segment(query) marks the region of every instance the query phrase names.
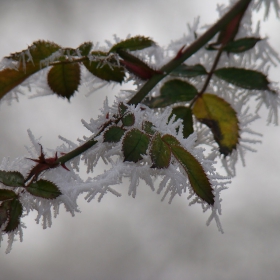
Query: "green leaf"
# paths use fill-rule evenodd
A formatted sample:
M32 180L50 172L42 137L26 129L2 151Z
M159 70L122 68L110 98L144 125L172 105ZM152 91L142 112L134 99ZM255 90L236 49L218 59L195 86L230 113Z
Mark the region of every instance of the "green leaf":
M163 136L162 135L162 140L167 144L170 146L173 145L180 145L180 143L174 136L167 134Z
M142 159L142 155L146 154L147 148L148 150L149 140L149 136L137 129L130 129L126 134L123 140L122 146L122 150L124 155L124 161L128 161L137 162Z
M187 82L178 79L174 79L167 82L163 85L160 91L160 96L144 100L144 104L145 104L151 108L160 108L164 107L180 102L186 102L192 100L198 93L197 89L192 85Z
M239 68L231 67L227 68L222 68L215 71L214 74L218 77L234 85L238 86L242 88L253 90L269 90L268 83L269 85L269 83L265 75L257 71Z
M3 224L6 223L6 222L8 218L8 212L5 206L4 208L1 204L0 206L0 226L1 228Z
M161 169L166 168L169 166L171 158L171 151L169 145L168 145L162 140L161 136L157 131L151 141L151 145L150 150L149 152L153 163L152 168L156 168Z
M250 37L246 38L244 38L233 41L227 44L224 50L231 53L241 53L246 51L254 47L258 41L259 42L261 40L260 38Z
M20 220L21 214L22 216L23 209L22 205L18 199L13 199L13 200L6 204L6 205L8 212L8 221L7 225L4 230L7 233L11 232L17 229L18 225L19 227Z
M235 149L239 139L239 125L236 113L229 103L217 96L212 94L203 94L202 97L199 97L194 105L193 109L193 113L198 120L208 126L211 130L214 136L215 141L218 143L220 150L221 154L228 155Z
M170 75L175 76L185 77L192 78L190 77L195 77L203 75L207 75L207 72L205 68L201 64L191 65L181 64L181 65L171 72Z
M82 56L86 56L89 55L90 52L93 46L93 43L91 42L86 42L82 44L78 47L78 49L80 52Z
M104 140L104 142L114 143L119 142L122 137L124 134L126 130L122 128L115 125L110 126L105 132L103 136Z
M124 60L120 60L120 62L126 69L128 71L143 80L147 80L159 73L159 72L155 70L150 67L144 62L138 58L127 52L120 49L118 52L119 56Z
M1 171L0 169L0 182L7 186L16 187L24 186L24 179L23 175L19 172L15 171Z
M83 63L87 70L95 76L103 80L107 81L111 81L119 83L123 83L125 76L125 72L123 68L119 66L117 62L113 57L108 59L108 54L103 52L91 52L91 55L95 57L97 61L84 61ZM106 63L104 60L106 57ZM110 66L108 64L109 62Z
M48 74L48 84L52 91L56 93L57 95L67 99L70 100L76 90L77 90L80 83L80 78L81 74L80 71L80 67L78 63L67 63L65 60L66 64L60 64L53 66L50 70Z
M141 50L149 47L155 45L155 42L150 39L150 38L142 36L136 36L131 38L130 38L120 42L116 44L111 48L109 52L116 52L121 49L126 50L132 51Z
M45 59L55 52L61 48L60 46L54 43L45 41L36 41L26 50L16 53L12 54L7 58L20 63L18 69L5 69L0 72L0 99L7 93L13 89L18 86L25 80L35 73L47 66L45 65L41 65L41 61ZM30 60L26 53L29 52L32 58L32 61ZM23 56L25 59L25 66L22 60Z
M127 106L122 102L120 102L118 106L119 112L119 113L121 116L125 114L128 108L128 106Z
M128 127L134 125L135 121L135 117L133 113L128 113L122 118L122 122L124 126Z
M154 124L148 121L144 121L142 124L142 129L147 133L151 135L154 135L155 131L155 126L153 125Z
M7 58L11 59L15 61L21 61L22 63L22 55L25 54L26 63L26 67L29 62L35 66L40 66L40 62L46 58L47 58L52 54L62 48L60 46L52 42L42 40L38 40L38 41L33 42L33 44L26 49L20 52L14 53L7 57ZM28 57L26 53L28 52L29 51L32 58L32 61L28 60ZM21 62L21 66L23 66L22 64Z
M31 184L27 186L26 190L31 194L35 196L47 199L54 199L61 195L62 194L58 188L55 184L49 181L45 180L39 180L39 181L31 183Z
M171 117L174 113L176 117L175 120L179 119L179 118L183 120L183 134L184 138L186 138L195 131L193 129L193 124L192 111L190 108L182 106L178 106L178 107L173 108L170 117Z
M3 201L12 199L17 197L16 193L10 190L2 189L0 189L0 201Z
M179 162L183 167L187 174L192 188L197 195L203 200L212 206L214 203L214 197L212 187L206 174L201 165L194 156L182 147L177 145L172 145L171 148L172 153Z

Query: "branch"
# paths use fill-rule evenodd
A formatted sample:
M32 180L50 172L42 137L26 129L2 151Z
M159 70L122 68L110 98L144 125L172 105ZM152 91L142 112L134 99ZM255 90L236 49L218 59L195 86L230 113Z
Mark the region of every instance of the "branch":
M185 61L189 57L196 52L206 44L233 19L237 15L248 6L251 0L240 0L215 24L208 30L199 38L185 50L179 55L178 55L168 63L162 67L159 71L165 74L156 74L148 81L144 85L136 94L136 95L129 100L127 104L137 104L141 102L149 92L153 89L156 84ZM97 143L93 138L81 146L68 153L57 159L57 163L63 164L81 154L93 146ZM99 132L95 137L104 131L107 126L103 126ZM217 56L217 61L219 60L220 52Z
M160 81L180 65L192 55L195 53L206 44L220 31L236 16L252 1L250 0L240 0L215 24L200 37L190 45L187 49L183 51L179 57L177 56L172 60L161 68L162 69L158 70L164 74L157 74L153 76L150 80L146 82L143 86L128 102L128 104L137 104L141 102L147 95L156 85Z

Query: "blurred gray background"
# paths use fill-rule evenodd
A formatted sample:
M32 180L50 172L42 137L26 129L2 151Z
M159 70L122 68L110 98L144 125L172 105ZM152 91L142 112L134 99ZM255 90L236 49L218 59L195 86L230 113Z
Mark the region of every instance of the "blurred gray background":
M79 204L82 212L73 218L62 210L50 229L45 230L34 222L35 214L25 219L27 227L24 231L24 243L15 242L11 253L5 256L6 238L2 243L0 250L0 279L41 280L57 279L62 280L88 279L105 280L111 279L118 280L213 279L217 280L228 279L280 279L280 210L279 161L280 147L279 142L280 128L272 125L266 126L266 112L262 110L263 119L255 123L254 129L263 133L263 143L257 146L258 152L247 154L245 169L240 163L237 168L237 174L228 190L223 193L223 214L221 218L225 234L220 234L213 222L208 228L205 224L208 215L201 213L200 207L188 206L187 195L176 197L170 206L166 201L160 202L161 197L142 184L135 199L128 196L126 186L119 186L123 194L120 199L109 195L105 196L101 203L94 201L86 204L81 196ZM193 21L194 17L200 15L202 25L212 23L217 19L216 5L218 1L148 0L137 1L89 0L0 0L0 57L24 49L34 41L40 39L53 41L65 47L76 47L85 41L102 42L116 34L123 39L129 34L150 36L161 45L166 45L171 41L179 38L188 31L186 24ZM119 88L112 89L108 87L86 97L84 88L69 103L54 96L28 99L29 94L22 96L10 106L5 103L0 104L0 131L1 135L0 160L4 157L13 158L27 154L24 145L30 145L26 131L29 127L36 137L42 136L42 144L53 149L62 142L56 136L61 135L73 141L88 133L80 122L82 118L86 120L96 117L106 95L112 101ZM270 35L272 45L279 51L279 23L272 12L271 19L262 25L263 36ZM280 68L271 70L271 80L279 81ZM224 0L218 3L228 3Z

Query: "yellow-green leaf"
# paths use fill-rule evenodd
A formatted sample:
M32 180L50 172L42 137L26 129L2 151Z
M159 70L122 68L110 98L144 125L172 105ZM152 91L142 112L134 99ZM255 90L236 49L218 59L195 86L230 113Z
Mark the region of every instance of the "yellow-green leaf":
M187 174L192 188L197 195L203 200L212 206L214 203L214 197L212 187L206 174L201 165L194 156L182 147L178 145L171 145L171 149L172 153L179 162L183 167Z
M229 155L235 149L239 139L239 125L235 110L231 106L231 105L221 98L215 95L211 94L203 94L201 98L200 96L195 103L193 109L193 113L198 120L208 126L211 130L214 136L215 141L218 143L221 153L225 155Z
M80 67L78 63L67 63L63 64L60 64L53 66L50 70L48 74L48 84L54 93L64 98L66 97L69 100L73 95L78 88L78 87L80 83Z

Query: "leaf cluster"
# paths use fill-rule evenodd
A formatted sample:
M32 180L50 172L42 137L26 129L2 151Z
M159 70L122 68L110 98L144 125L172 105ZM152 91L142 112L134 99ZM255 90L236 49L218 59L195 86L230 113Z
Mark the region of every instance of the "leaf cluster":
M0 190L0 228L2 228L4 232L8 233L14 231L19 227L20 223L20 219L23 214L23 206L20 200L22 196L24 196L26 192L35 197L38 197L46 199L54 199L61 195L61 193L58 188L55 184L49 181L41 179L36 182L32 181L27 184L26 185L26 181L21 173L16 171L0 171L0 185L1 183L6 187Z

